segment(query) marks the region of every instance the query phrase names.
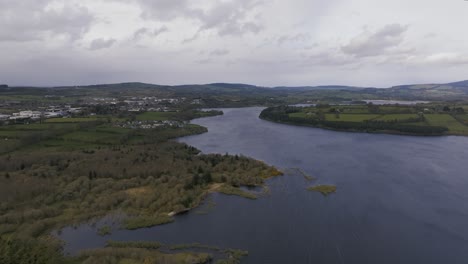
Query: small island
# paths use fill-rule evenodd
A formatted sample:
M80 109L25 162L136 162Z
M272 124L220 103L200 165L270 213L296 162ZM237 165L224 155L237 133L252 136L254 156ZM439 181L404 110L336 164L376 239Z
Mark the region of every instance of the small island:
M468 107L468 105L459 104L437 103L410 105L375 105L371 103L365 104L331 105L325 104L313 106L302 107L290 106L279 106L267 108L261 112L260 118L270 121L294 125L309 126L340 131L396 134L426 136L457 135L468 136L468 115L465 111Z
M318 186L314 186L307 188L310 191L320 192L322 195L327 196L331 194L336 192L337 188L336 186L332 185L316 185Z

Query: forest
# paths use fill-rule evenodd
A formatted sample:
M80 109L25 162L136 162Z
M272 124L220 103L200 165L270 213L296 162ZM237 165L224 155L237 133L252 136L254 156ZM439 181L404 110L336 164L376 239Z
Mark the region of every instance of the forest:
M259 161L239 155L201 154L196 148L171 140L178 137L206 132L206 128L189 124L175 127L163 126L152 129L130 129L114 126L115 121L111 118L100 120L77 119L77 123L63 122L12 125L0 127L0 134L8 140L2 140L0 160L0 249L1 263L88 263L101 263L95 259L115 259L115 263L130 256L122 249L109 248L71 258L65 258L61 253L61 242L51 236L50 232L72 224L81 223L112 214L124 215L123 228L134 229L169 223L174 220L173 216L198 206L210 192L226 189L221 187L237 188L241 196L240 186L259 186L269 177L281 175L278 170ZM163 254L157 250L139 249L140 259L164 259L166 263L204 263L210 259L206 256L194 253L183 256L200 262L180 262L180 254ZM187 119L188 113L180 113L181 119ZM17 142L12 145L4 145L9 142Z

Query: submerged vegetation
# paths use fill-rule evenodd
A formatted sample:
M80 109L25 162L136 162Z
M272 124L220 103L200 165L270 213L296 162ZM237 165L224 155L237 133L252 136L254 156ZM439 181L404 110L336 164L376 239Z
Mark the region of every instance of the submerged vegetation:
M319 192L325 196L327 196L331 194L336 192L337 188L336 186L332 185L318 185L316 186L309 187L307 188L310 192L311 191Z
M226 185L224 185L220 188L219 188L218 192L228 195L235 195L250 199L254 200L258 197L254 194L240 189L232 186Z

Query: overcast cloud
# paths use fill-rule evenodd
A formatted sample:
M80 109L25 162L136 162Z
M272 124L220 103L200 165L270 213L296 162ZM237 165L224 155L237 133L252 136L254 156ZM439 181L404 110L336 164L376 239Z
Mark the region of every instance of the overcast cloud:
M19 85L53 86L137 81L161 84L175 84L225 82L239 82L267 86L336 84L383 87L407 83L446 82L468 79L468 36L465 29L468 24L468 2L461 0L442 1L438 0L388 1L358 0L292 0L288 1L272 0L8 0L0 0L0 83Z

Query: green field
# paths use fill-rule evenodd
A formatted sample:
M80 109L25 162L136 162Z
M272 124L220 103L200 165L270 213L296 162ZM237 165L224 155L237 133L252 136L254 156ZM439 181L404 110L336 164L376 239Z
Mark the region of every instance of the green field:
M339 121L358 122L362 122L367 120L371 120L380 116L381 115L373 114L338 114L340 115L332 114L325 114L325 119L328 121Z
M96 121L100 119L101 118L95 117L85 117L83 118L51 118L46 120L45 122L48 123L72 123L87 122Z
M136 119L140 121L163 121L170 120L176 116L177 114L177 112L147 112L137 115Z
M298 118L296 117L301 118L305 118L313 116L315 116L315 114L314 113L310 114L308 114L305 112L296 112L298 113L293 113L289 114L289 117L295 118L294 117Z
M454 133L467 134L468 132L468 126L463 125L450 115L448 114L426 114L425 117L428 123L432 125L439 125L446 126L449 130L450 132Z
M345 108L338 107L342 113L349 114L364 114L368 113L368 111L367 107L357 106L349 106L347 107L343 107Z
M395 121L393 120L400 121L404 121L410 119L414 119L420 117L416 114L385 114L387 115L380 116L374 119L374 120L379 121Z
M51 129L75 127L77 125L73 124L60 124L34 123L32 124L20 124L16 125L0 126L0 131L38 131Z

